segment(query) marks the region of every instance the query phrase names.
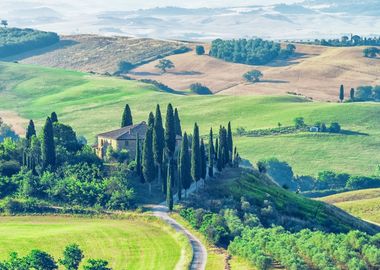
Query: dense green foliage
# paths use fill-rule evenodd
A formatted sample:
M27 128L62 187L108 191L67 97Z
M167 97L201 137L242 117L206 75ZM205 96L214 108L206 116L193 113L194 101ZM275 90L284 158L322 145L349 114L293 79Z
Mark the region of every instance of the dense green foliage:
M290 44L284 49L281 48L281 44L272 41L268 41L260 39L251 39L227 40L217 39L212 42L211 46L210 55L211 56L230 62L247 64L252 65L264 65L277 58L286 58L294 54L295 46Z
M252 70L250 71L249 71L243 75L243 78L248 82L259 82L262 77L263 77L263 73L261 71L257 70Z
M212 93L212 91L207 87L199 83L195 83L190 85L190 91L199 95L211 95Z
M12 55L22 53L31 50L37 49L51 45L59 42L59 36L55 33L50 32L46 32L30 29L6 28L0 28L0 57L6 57Z
M364 56L370 58L375 58L379 53L380 55L380 49L376 47L368 47L370 48L365 48L363 51Z
M124 111L122 116L121 127L126 127L132 125L133 125L133 120L131 112L131 110L128 104L126 104L125 107Z
M315 39L314 41L310 42L303 42L303 43L319 45L325 46L338 47L342 47L363 46L379 46L380 44L380 38L372 38L362 37L357 35L353 35L350 37L346 36L342 36L341 39L330 39L328 40L324 39L318 40L320 39Z
M378 85L375 86L360 86L355 90L353 92L352 96L350 100L352 102L374 101L378 102L379 100L380 102L380 86Z

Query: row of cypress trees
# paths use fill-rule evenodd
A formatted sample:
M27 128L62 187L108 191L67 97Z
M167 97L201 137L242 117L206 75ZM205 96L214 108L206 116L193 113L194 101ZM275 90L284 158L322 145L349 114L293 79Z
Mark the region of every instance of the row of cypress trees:
M149 187L149 195L152 191L151 186L155 180L162 184L162 192L166 194L167 204L170 210L173 208L173 197L176 192L180 201L182 198L182 191L186 192L194 182L197 190L198 181L214 176L215 165L218 171L222 171L227 165L234 166L239 157L237 152L233 150L233 138L231 128L231 123L228 123L228 127L220 126L218 136L214 142L214 137L213 130L210 129L208 145L205 144L204 139L200 137L199 127L197 123L194 124L193 134L190 137L185 131L182 135L181 123L177 107L174 110L172 104L167 105L165 127L164 129L161 112L159 104L157 105L155 114L150 113L148 119L148 125L141 151L141 142L137 135L136 154L135 158L136 164L136 171L143 182L148 183ZM132 119L130 108L126 105L122 122L126 119ZM182 139L180 147L177 147L177 136ZM163 175L166 176L166 181L162 181ZM134 124L130 120L129 125Z

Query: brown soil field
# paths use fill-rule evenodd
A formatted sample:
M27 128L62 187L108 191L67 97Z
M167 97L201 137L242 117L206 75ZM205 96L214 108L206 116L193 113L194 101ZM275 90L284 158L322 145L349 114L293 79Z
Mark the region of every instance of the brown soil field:
M22 136L26 135L25 134L25 129L29 121L21 117L16 113L11 111L2 111L4 110L0 111L0 117L4 122L5 123L12 126L12 129L18 134Z
M2 60L9 61L16 61L27 64L34 64L51 67L56 67L86 72L107 73L105 72L113 73L118 70L117 66L120 61L128 61L132 63L154 59L159 55L165 55L184 45L184 43L175 41L165 41L142 38L118 37L105 37L94 35L74 35L70 36L62 36L59 43L49 47L10 57Z
M362 56L363 47L337 48L297 44L297 56L288 60L276 61L264 66L253 66L241 64L230 63L205 55L199 56L193 51L183 54L166 57L175 64L175 68L164 74L155 68L157 61L152 62L137 68L131 72L130 76L139 79L147 78L157 80L177 90L187 90L192 83L200 82L210 88L215 94L246 95L256 94L260 95L275 94L283 94L289 92L294 92L317 100L334 101L338 99L339 88L341 84L345 85L347 97L351 87L355 88L362 85L371 85L380 84L380 59L369 59ZM241 75L252 69L257 69L263 72L264 76L261 82L253 84L245 82Z

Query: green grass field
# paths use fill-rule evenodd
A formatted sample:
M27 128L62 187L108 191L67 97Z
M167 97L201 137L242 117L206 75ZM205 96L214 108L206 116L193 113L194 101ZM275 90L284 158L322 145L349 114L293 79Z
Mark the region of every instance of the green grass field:
M321 198L321 200L332 204L344 210L357 217L380 224L380 189L368 189L366 190L361 190L349 192L342 193Z
M157 91L154 87L137 82L97 76L71 71L8 63L0 63L0 110L9 110L18 112L21 117L36 119L38 126L42 124L46 116L52 111L56 111L62 121L73 126L79 135L85 135L91 144L94 140L94 136L98 133L118 128L123 108L126 102L130 104L135 121L146 120L149 111L154 111L157 103L161 103L163 114L168 102L179 108L180 116L184 130L192 132L193 122L198 121L202 134L207 134L211 125L215 129L231 120L234 128L243 127L248 130L275 127L279 121L283 126L292 125L294 117L304 117L306 122L310 124L319 121L330 123L337 120L344 129L369 134L361 135L298 134L255 138L251 137L237 137L235 141L242 156L254 162L262 158L275 157L289 162L294 168L295 174L310 174L315 175L322 170L331 170L360 175L373 175L380 160L380 104L371 103L339 104L335 103L309 102L298 96L225 96L221 95L211 96L177 95Z
M51 253L57 260L61 256L65 246L71 243L77 243L84 251L85 259L92 258L99 258L108 260L112 269L139 269L143 270L150 269L174 269L180 258L181 250L185 245L185 241L160 222L152 220L148 221L141 218L116 220L107 219L66 217L60 216L33 216L29 217L0 217L0 259L6 259L11 251L17 251L21 255L26 255L32 249L38 248Z

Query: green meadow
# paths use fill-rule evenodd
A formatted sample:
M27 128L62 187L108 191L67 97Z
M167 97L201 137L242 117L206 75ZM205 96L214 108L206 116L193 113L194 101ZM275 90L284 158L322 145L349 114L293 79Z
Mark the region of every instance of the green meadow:
M72 71L9 63L0 63L0 110L16 111L23 118L34 118L40 126L51 111L57 111L60 120L73 126L79 135L85 135L89 143L93 143L95 134L118 128L121 116L125 103L130 104L135 122L145 120L149 112L154 111L156 103L160 103L165 114L166 104L170 102L179 109L183 129L191 133L194 121L200 123L201 133L206 135L211 125L216 131L220 124L226 125L228 121L232 121L233 129L243 127L247 130L277 127L278 122L285 126L293 125L294 117L304 117L307 124L312 124L319 121L328 123L339 122L344 130L363 133L350 135L303 133L277 136L255 137L236 137L235 142L243 158L255 162L261 158L276 157L290 163L294 169L295 174L307 174L314 175L323 170L331 170L359 175L373 175L380 161L380 104L372 103L347 103L343 104L319 102L311 102L297 96L229 96L225 95L203 96L185 94L181 95L161 92L151 85L109 77L104 77Z
M0 217L0 260L7 259L10 252L17 251L21 256L25 256L33 249L41 249L53 255L55 259L61 258L64 247L76 242L84 252L84 261L90 258L101 259L106 259L113 269L138 269L142 270L149 269L174 269L180 259L181 251L188 243L165 225L160 222L136 217L132 219L106 219L53 216L39 216L23 217Z

